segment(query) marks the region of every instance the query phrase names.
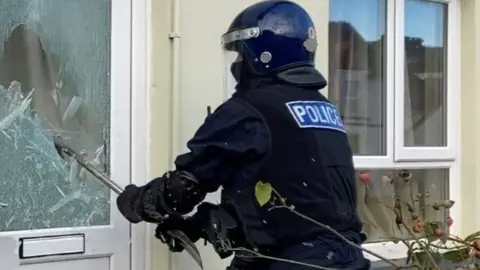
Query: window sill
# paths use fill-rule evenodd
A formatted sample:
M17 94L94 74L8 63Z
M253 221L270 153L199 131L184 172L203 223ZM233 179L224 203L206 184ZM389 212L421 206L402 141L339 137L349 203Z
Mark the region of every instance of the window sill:
M376 261L371 263L371 268L369 269L382 270L391 270L392 266L387 263L380 261ZM461 269L465 269L460 267L463 265L459 264L449 263L443 263L445 264L441 264L438 266L442 269L455 269L458 267ZM397 259L391 260L400 266L404 266L406 258L401 258L403 259ZM404 268L407 269L417 269L413 267L409 268Z
M393 267L389 264L385 262L381 261L376 261L374 262L372 261L370 270L371 269L382 270L391 270L392 268ZM406 258L402 258L400 259L396 259L392 260L392 261L401 266L405 264Z
M381 242L379 243L371 243L362 245L362 247L382 256L386 258L394 260L406 258L407 254L407 247L401 243L397 244L390 242ZM382 262L379 258L365 252L364 253L365 258L373 262Z
M407 254L407 248L404 244L400 243L396 244L390 241L391 242L386 242L366 244L362 245L362 247L391 260L401 266L405 266L406 262ZM364 252L365 258L371 261L371 269L392 269L391 265L368 253ZM453 248L459 246L455 242L447 241L446 245L446 249L437 250L441 253L448 251L448 248ZM441 269L455 269L456 264L445 262L441 265ZM432 242L437 245L441 245L440 242Z

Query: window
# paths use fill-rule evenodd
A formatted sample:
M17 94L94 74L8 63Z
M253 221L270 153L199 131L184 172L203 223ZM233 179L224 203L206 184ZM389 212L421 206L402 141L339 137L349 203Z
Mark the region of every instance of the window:
M457 145L459 125L456 119L459 114L458 95L458 44L457 1L399 0L330 0L329 38L329 79L328 96L339 108L351 143L358 176L359 215L362 220L370 247L391 257L405 257L406 249L384 248L392 238L410 238L398 230L393 213L389 208L394 207L397 199L411 206L410 211L404 212L404 221L410 226L413 221L412 216L430 220L442 221L449 215L458 217L460 211L453 208L449 211L444 209L436 210L430 206L447 199L459 197L459 191L454 183L458 180ZM367 173L371 178L366 184L361 181ZM403 172L412 176L407 180L401 177Z
M346 128L350 136L358 136L361 142L358 147L353 149L356 155L387 155L386 142L386 105L385 70L386 48L385 44L386 22L386 10L385 1L354 1L357 8L353 9L349 6L352 1L344 0L330 2L329 45L329 98L338 106ZM364 29L369 35L362 35L360 29Z
M417 223L419 218L425 219L434 222L443 222L446 218L448 214L443 207L436 208L435 206L443 203L448 195L448 169L396 169L392 170L378 169L371 170L358 170L358 176L362 181L357 181L358 209L358 214L363 223L363 228L369 242L378 242L391 240L392 238L403 239L411 238L407 231L403 228L403 224L397 224L396 221L400 222L412 229ZM401 215L397 217L394 211L395 207L400 211ZM362 180L365 173L371 180Z
M44 1L38 2L9 0L0 2L2 13L0 17L0 53L0 150L0 203L9 207L0 207L0 232L50 228L103 225L110 224L110 198L108 189L94 180L90 175L73 164L63 162L56 152L50 134L60 134L71 148L83 152L88 160L93 160L102 170L108 170L108 158L110 119L110 14L111 8L110 1ZM32 102L27 102L29 95Z
M414 0L409 0L404 3L405 16L404 30L403 55L404 63L402 72L398 72L397 79L404 78L403 91L399 98L403 100L403 136L398 137L400 145L413 150L424 147L433 147L444 148L448 147L447 111L448 107L447 100L448 78L447 61L449 48L447 39L448 35L446 20L448 16L448 9L447 4ZM406 158L409 156L408 151L402 151L399 156ZM424 18L421 22L415 23L419 18ZM449 158L448 153L444 157Z

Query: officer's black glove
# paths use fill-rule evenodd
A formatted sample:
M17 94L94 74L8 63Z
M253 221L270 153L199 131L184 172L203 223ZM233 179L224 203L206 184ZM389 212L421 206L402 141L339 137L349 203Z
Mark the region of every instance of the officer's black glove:
M179 240L173 239L169 236L167 232L173 230L178 230L183 232L193 243L197 242L201 238L205 238L205 233L202 227L201 219L199 221L199 216L196 214L190 217L172 216L160 222L157 227L155 236L163 242L167 244L172 252L179 252L183 251L183 247L180 244Z
M122 215L128 220L133 223L138 223L142 221L140 205L141 196L142 192L141 188L134 185L128 185L125 189L117 198L116 203L117 201L117 206Z
M119 210L126 219L133 223L138 223L142 221L157 223L164 219L164 215L162 215L157 207L158 200L156 191L161 180L160 178L155 179L146 186L138 187L135 185L128 185L122 193L117 198L117 206Z

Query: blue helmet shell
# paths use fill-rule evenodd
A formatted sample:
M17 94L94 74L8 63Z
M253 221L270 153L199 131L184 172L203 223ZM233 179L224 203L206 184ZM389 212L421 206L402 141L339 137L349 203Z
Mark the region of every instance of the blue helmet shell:
M241 54L243 59L248 65L251 71L258 75L263 75L280 72L284 70L301 66L314 66L315 53L317 48L316 32L313 22L307 12L297 4L293 2L285 0L267 0L251 5L238 14L232 22L227 32L222 37L222 42L224 49L231 51L235 51Z

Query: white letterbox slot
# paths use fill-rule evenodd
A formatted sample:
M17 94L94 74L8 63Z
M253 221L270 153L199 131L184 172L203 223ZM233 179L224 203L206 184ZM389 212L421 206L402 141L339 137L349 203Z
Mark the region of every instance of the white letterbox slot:
M33 258L49 256L62 255L81 254L85 252L85 236L82 234L77 234L73 235L64 235L54 236L38 237L24 238L20 239L21 243L19 253L20 258L24 259L29 258Z

